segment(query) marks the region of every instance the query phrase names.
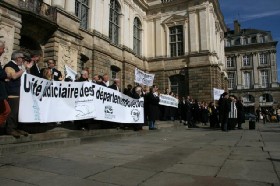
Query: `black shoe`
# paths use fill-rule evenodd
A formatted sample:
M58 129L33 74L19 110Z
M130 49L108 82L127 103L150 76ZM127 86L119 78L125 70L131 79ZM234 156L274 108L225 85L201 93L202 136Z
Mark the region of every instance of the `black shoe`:
M238 127L238 129L244 129L242 127Z

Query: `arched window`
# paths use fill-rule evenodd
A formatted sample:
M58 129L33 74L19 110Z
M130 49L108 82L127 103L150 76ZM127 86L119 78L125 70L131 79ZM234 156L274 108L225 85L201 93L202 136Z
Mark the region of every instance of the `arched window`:
M141 33L142 25L139 19L137 18L134 19L133 35L133 51L138 55L140 55L141 51Z
M88 0L75 0L75 14L81 21L80 25L81 27L82 28L87 29L88 25L88 12L89 8L88 4L89 6Z
M121 9L119 4L117 0L111 0L110 3L110 9L109 26L109 37L112 42L112 43L117 44L119 43L119 32L120 26L119 21L120 11Z

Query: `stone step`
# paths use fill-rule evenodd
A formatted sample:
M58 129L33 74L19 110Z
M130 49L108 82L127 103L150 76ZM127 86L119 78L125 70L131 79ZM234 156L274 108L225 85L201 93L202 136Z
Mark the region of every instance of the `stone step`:
M29 142L13 144L0 145L0 155L14 153L20 153L37 150L48 148L57 147L66 147L79 145L81 141L80 138L67 138L63 139L59 139L43 141Z

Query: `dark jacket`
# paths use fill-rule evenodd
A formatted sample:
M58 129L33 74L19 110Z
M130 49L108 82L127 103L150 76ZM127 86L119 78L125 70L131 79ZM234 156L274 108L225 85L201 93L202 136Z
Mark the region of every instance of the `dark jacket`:
M2 67L0 63L0 100L2 100L6 99L8 95L7 94L6 87L5 89L5 85L4 81L6 77L7 79L7 75L6 73L2 68Z
M54 68L50 70L52 70L53 79L56 81L61 81L58 79L62 77L62 73L58 70Z
M115 90L118 90L117 85L115 84L113 84L109 86L107 87Z
M146 98L145 100L147 105L146 110L147 108L147 112L148 120L151 121L158 120L159 118L159 101L160 101L158 96L153 96L155 95L151 92L150 91L147 95L146 93Z
M244 107L241 101L239 99L236 103L237 111L237 117L238 123L245 123L245 112Z
M16 79L11 79L10 81L6 82L6 88L8 95L19 96L20 94L20 87L21 83L21 79L20 77ZM10 67L16 71L14 72L16 72L20 71L19 67L12 61L8 62L4 67L4 69L8 67Z
M30 74L40 78L42 78L42 71L41 73L40 69L37 68L36 64L34 64L30 69Z

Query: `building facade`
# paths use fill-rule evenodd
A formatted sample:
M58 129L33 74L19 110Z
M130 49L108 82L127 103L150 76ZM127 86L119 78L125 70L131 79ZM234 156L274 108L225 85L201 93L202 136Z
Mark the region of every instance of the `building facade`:
M234 23L234 30L230 30L225 33L225 43L226 65L229 83L228 86L230 93L242 98L247 111L248 112L254 112L258 107L277 108L279 105L280 95L279 90L280 92L279 84L277 80L277 73L276 50L277 41L274 41L270 32L261 30L251 29L241 29L240 25L237 20Z
M155 82L162 91L167 88L182 96L190 95L195 98L205 101L213 101L213 88L227 89L227 76L225 71L224 36L226 28L220 8L218 0L66 0L2 0L0 4L0 35L5 42L7 49L2 61L7 62L13 50L23 49L40 50L42 54L41 67L48 59L53 58L57 61L58 69L62 71L65 64L78 71L84 68L88 68L91 75L108 73L112 79L117 78L121 79L122 89L129 84L134 85L134 70L137 68L146 72L155 74Z

